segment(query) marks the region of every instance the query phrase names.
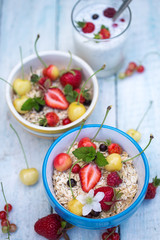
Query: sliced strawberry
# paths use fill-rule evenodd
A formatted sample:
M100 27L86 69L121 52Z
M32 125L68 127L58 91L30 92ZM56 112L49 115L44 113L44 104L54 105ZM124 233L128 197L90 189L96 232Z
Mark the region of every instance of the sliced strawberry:
M83 96L81 92L80 99L80 103L84 103L85 102L85 98ZM81 89L77 88L76 88L75 90L78 94L79 96ZM78 96L76 100L77 102L78 100Z
M65 110L66 109L68 108L69 104L66 99L65 96L62 91L58 88L49 88L46 93L45 92L44 98L46 105L52 108Z
M119 144L115 143L113 143L109 145L108 148L108 153L111 154L113 153L122 154L122 149Z
M81 168L79 173L81 184L81 186L84 192L88 192L95 187L95 186L99 181L101 177L101 171L97 166L97 165L90 163Z
M114 196L114 191L112 187L101 187L94 190L94 194L95 196L98 192L102 192L106 195L104 197L100 202L102 210L107 211L111 208L112 204L108 205L105 203L111 203Z

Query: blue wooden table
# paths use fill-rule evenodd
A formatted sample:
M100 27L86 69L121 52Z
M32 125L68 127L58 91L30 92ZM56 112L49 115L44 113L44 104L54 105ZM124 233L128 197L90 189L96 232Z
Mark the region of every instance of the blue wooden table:
M76 1L74 0L34 0L30 1L20 0L0 0L0 77L7 78L11 70L19 60L19 54L18 47L22 46L24 58L33 52L33 46L37 33L41 35L38 48L40 50L55 50L73 51L71 16L71 10ZM37 168L40 173L44 157L53 140L40 139L33 136L23 130L12 117L6 104L5 95L5 84L0 82L0 94L1 98L0 109L0 179L3 183L7 199L13 206L13 210L10 214L10 220L17 224L18 228L17 232L11 235L11 239L18 240L39 240L44 239L35 233L33 227L37 219L47 215L52 211L45 194L43 186L41 173L39 183L32 187L25 187L19 180L19 172L25 165L19 144L15 135L9 126L10 122L16 128L23 142L28 158L30 165ZM113 108L105 123L109 125L117 127L124 131L130 128L135 128L148 105L150 100L154 101L153 106L140 128L142 135L140 143L142 147L146 145L151 132L155 138L151 146L146 152L149 161L150 169L150 179L156 175L160 175L160 140L160 96L160 58L157 54L152 54L144 60L146 71L142 74L136 74L129 78L121 80L114 76L108 79L98 79L100 88L100 96L96 107L92 115L87 121L87 123L98 123L102 120L106 106L111 104ZM133 16L129 40L127 44L127 55L123 70L129 61L140 61L147 52L160 52L160 25L159 21L160 11L160 1L156 0L152 1L148 0L134 0L131 4ZM159 206L160 198L159 189L155 199L151 201L144 201L137 212L128 220L120 225L120 230L121 240L155 240L159 239L160 233L160 210ZM81 229L76 227L68 232L70 236L71 240L87 240L91 238L94 240L101 239L101 234L103 231L93 231ZM0 191L0 210L4 207L4 200ZM6 239L6 235L2 234L0 230L0 239Z

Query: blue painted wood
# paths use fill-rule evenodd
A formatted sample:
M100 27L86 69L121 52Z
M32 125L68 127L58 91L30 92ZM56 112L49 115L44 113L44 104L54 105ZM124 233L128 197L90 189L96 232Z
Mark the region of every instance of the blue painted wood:
M19 1L0 0L0 76L6 78L14 65L19 61L19 56L18 47L21 45L23 49L23 57L27 56L33 52L33 44L37 34L42 35L38 44L39 51L44 50L57 49L66 51L70 50L74 52L72 37L72 27L70 19L71 10L76 1L72 0L65 1L61 0L39 0L27 1L23 0ZM0 111L1 122L0 127L0 181L3 181L7 199L11 202L14 208L10 215L11 222L15 222L18 227L18 231L10 237L11 239L22 240L34 239L39 240L44 239L33 232L33 226L37 219L50 213L51 209L44 192L41 176L39 182L34 186L29 188L22 185L18 178L19 171L26 166L25 165L20 147L16 137L8 125L10 121L21 136L26 151L30 166L36 167L41 174L41 168L44 156L52 141L48 140L39 139L25 132L17 123L10 114L5 101L5 87L4 83L0 82L0 94L1 98ZM96 123L101 121L106 107L112 104L113 108L109 116L106 121L106 124L117 126L122 130L126 131L127 129L136 127L140 118L147 107L150 100L154 101L153 106L140 128L142 135L140 145L143 146L147 143L149 135L152 131L155 137L151 147L146 152L150 165L151 179L156 175L160 174L160 166L158 163L160 154L159 145L159 139L160 131L159 125L160 113L159 109L160 103L159 97L160 87L159 74L160 76L160 58L153 54L143 61L146 68L145 74L136 74L129 78L122 80L113 78L107 79L99 79L100 95L97 106L91 116L87 121L89 123ZM127 66L128 61L140 61L148 51L159 51L160 33L159 17L160 13L160 2L157 0L153 1L145 0L140 1L134 0L131 5L133 17L129 40L127 46L127 57L122 71ZM149 239L157 240L160 233L159 222L160 224L160 216L159 207L160 195L158 190L157 197L151 201L144 201L138 211L127 221L121 225L121 240L125 240L136 239L136 240ZM91 231L78 228L75 228L69 231L70 239L85 240L91 238L94 240L101 239L101 235L102 231ZM4 202L0 193L0 209L3 208ZM6 236L0 232L0 239L5 239Z

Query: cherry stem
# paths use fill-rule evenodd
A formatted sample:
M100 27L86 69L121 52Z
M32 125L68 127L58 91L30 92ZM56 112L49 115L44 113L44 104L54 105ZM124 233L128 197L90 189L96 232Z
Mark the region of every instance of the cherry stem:
M160 58L160 53L156 52L157 51L154 51L146 53L141 61L141 62L145 62L144 61L148 56L153 55L158 55Z
M0 77L1 80L10 85L10 87L12 87L14 89L12 84L10 83L6 80Z
M45 63L39 55L37 49L37 44L38 40L40 37L40 35L38 34L34 44L34 48L37 56L40 61L42 64L42 66L43 64L46 69L48 67L46 63Z
M91 78L96 74L102 70L104 70L104 69L106 65L104 64L101 68L91 75L87 80L87 82L86 80L82 86L81 90L78 96L78 99L77 104L79 104L80 100L81 93L84 91L86 85Z
M63 236L65 240L70 240L70 239L67 233L65 232L63 232Z
M10 239L9 225L8 218L9 211L8 210L8 205L7 200L5 196L3 185L2 181L1 183L1 187L3 196L7 207L7 212L6 210L7 214L7 227L8 239Z
M107 240L111 235L112 237L112 235L115 231L115 229L104 239Z
M81 127L80 128L74 140L69 148L67 152L68 155L71 149L78 137L84 125L85 121L82 121Z
M73 199L76 199L74 195L73 190L71 184L71 173L74 166L78 163L82 161L83 160L77 160L72 166L70 169L69 174L69 185L72 195Z
M67 67L67 71L71 70L70 69L70 68L72 61L72 53L69 51L68 51L70 55L70 59L69 63Z
M142 118L139 123L136 129L137 130L138 130L140 126L148 112L152 105L153 101L150 101L150 103Z
M95 140L95 139L100 131L106 119L108 114L112 107L113 106L108 106L106 112L105 116L102 122L100 127L99 128L97 132L91 141L94 142Z
M26 155L24 150L23 145L19 136L17 132L12 125L11 123L10 126L17 136L18 139L21 146L21 148L23 152L24 157L27 168L29 169L29 167Z
M22 50L21 45L19 48L20 53L21 65L22 78L24 81L24 67L23 63Z
M140 155L147 149L151 142L154 137L151 133L149 141L145 148L138 154L133 157L122 161L122 163L128 162L129 161L139 156Z

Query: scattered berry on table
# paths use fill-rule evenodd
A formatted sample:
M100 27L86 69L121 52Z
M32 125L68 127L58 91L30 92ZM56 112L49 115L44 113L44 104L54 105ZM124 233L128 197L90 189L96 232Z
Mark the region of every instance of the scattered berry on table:
M120 79L124 79L126 76L126 74L121 72L121 74L120 72L118 76Z
M8 224L10 224L9 220L5 219L2 219L1 224L2 228L4 226L8 226Z
M3 234L4 233L8 233L8 226L3 226L2 229Z
M116 230L116 227L111 227L113 228L108 228L107 231L108 233L112 233L113 231L113 234Z
M81 28L84 33L92 33L95 29L95 25L91 22L85 22L87 21L79 22L81 21L77 22L79 28Z
M108 235L110 234L108 232L104 232L102 235L102 240L112 240L112 237Z
M4 206L4 210L7 211L8 208L8 212L10 212L12 209L12 205L11 204L7 204ZM9 207L7 207L7 206L8 206Z
M73 187L77 185L77 182L73 179L72 178L70 179L71 183L71 187ZM70 188L70 186L69 181L68 179L67 184Z
M137 68L137 72L139 73L143 73L145 69L143 65L139 65Z
M153 180L153 182L148 184L147 192L145 198L146 199L151 199L155 198L157 187L160 186L160 179L157 178L157 175Z
M62 124L65 125L72 123L71 122L69 118L65 118L64 120L63 118Z
M16 232L17 228L17 226L16 225L12 223L12 224L9 225L9 232L11 233Z
M128 69L132 71L135 71L137 67L137 64L134 62L130 62L128 66Z
M122 182L122 180L117 172L110 172L112 173L108 174L107 179L107 185L114 187L118 187Z
M112 240L120 240L120 237L118 233L114 233L112 236Z
M81 168L79 164L75 164L73 168L72 169L72 173L79 173L79 172Z
M99 149L102 153L103 152L107 151L108 148L107 145L103 144L100 144Z
M61 236L62 233L61 220L60 216L56 214L51 214L47 216L40 219L35 223L34 228L35 232L44 237L48 239L56 240L57 239Z
M125 72L125 76L128 77L132 75L133 73L133 71L127 68Z
M1 221L2 219L6 219L7 213L4 211L0 211L0 217Z
M98 14L93 14L92 17L92 19L96 20L97 18L98 20L99 16Z
M112 18L113 18L116 12L117 11L113 8L108 8L106 9L105 9L103 13L105 17Z

